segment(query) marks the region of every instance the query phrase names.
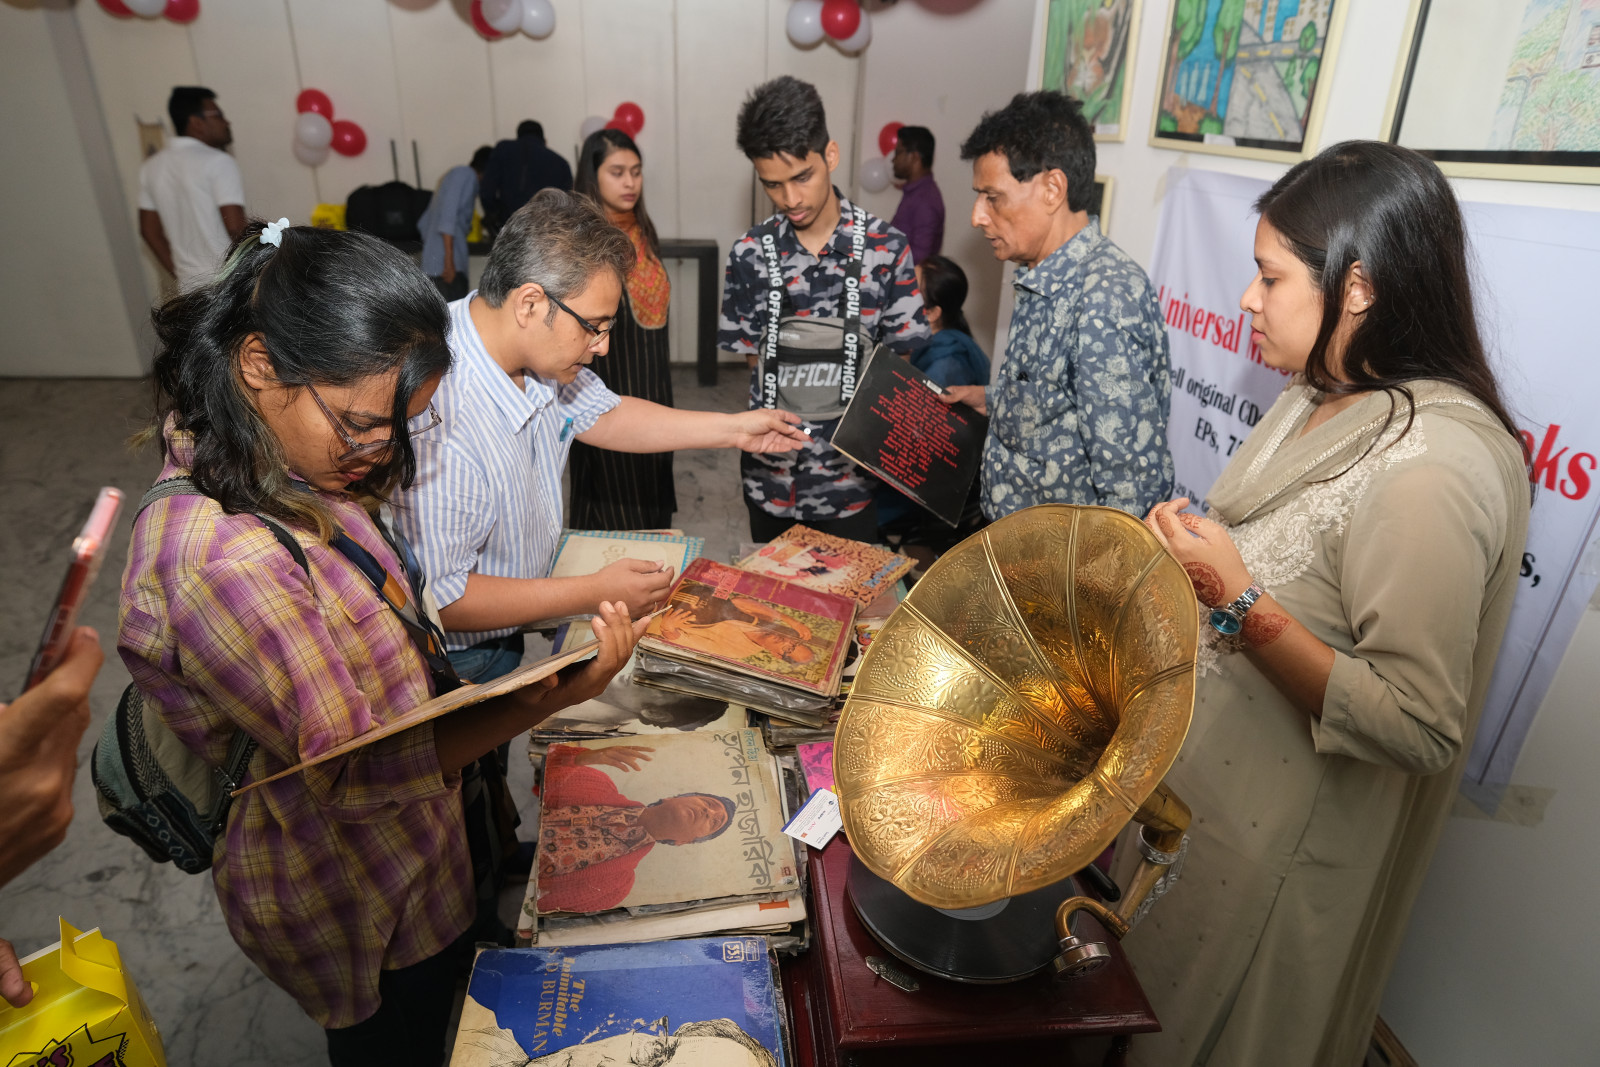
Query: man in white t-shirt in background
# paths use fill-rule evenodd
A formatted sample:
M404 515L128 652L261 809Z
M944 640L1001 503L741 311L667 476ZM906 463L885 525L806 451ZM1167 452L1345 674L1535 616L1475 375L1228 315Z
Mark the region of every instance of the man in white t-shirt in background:
M231 128L209 88L179 86L172 91L167 109L177 136L164 149L147 159L140 168L139 232L161 265L174 275L181 290L209 279L221 264L227 247L246 225L241 174L236 161L224 150L232 141Z

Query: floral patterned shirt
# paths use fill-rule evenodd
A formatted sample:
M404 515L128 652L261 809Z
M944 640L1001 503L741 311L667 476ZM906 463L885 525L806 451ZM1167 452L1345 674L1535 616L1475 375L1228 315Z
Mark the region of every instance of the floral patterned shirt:
M596 804L562 806L545 812L541 817L539 852L540 877L546 878L576 873L594 864L616 859L655 844L642 822L643 808Z
M983 511L992 520L1037 503L1095 504L1119 508L1143 517L1154 504L1172 496L1174 476L1166 435L1171 383L1168 338L1153 287L1142 267L1100 233L1097 217L1091 217L1086 227L1032 268L1016 272L1016 299L1004 361L987 393L991 421L983 458Z

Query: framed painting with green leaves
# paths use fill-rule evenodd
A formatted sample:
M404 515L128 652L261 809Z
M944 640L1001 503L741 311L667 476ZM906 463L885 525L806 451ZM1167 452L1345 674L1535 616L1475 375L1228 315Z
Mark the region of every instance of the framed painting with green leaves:
M1347 0L1171 0L1150 143L1160 147L1295 162L1315 152Z
M1126 139L1132 80L1133 42L1137 41L1141 0L1048 0L1041 71L1043 88L1062 91L1080 100L1097 141L1120 142Z
M1505 0L1491 5L1466 0L1414 0L1384 126L1390 141L1417 150L1435 161L1446 174L1463 177L1590 183L1600 183L1600 0Z

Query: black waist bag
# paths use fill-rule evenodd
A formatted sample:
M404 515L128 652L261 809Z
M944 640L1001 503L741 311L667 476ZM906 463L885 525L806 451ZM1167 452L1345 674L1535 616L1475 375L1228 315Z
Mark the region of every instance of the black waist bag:
M766 227L759 234L768 274L767 323L759 347L759 404L766 408L782 408L812 422L828 422L841 416L853 397L866 366L883 346L876 344L861 327L860 299L868 277L864 266L865 212L860 206L852 206L852 256L847 266L841 318L793 315L776 249L777 227Z

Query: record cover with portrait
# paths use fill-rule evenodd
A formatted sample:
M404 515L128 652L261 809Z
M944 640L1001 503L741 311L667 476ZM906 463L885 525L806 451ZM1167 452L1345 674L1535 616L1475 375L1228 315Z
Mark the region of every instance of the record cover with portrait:
M546 755L539 832L533 876L538 886L537 907L540 914L582 913L729 897L763 895L778 900L800 885L793 843L781 833L784 817L775 764L756 729L741 729L710 733L685 733L552 744Z
M854 600L809 589L772 576L749 573L702 557L691 562L669 596L667 609L654 619L638 646L663 657L687 659L829 697L836 695L849 648L857 605Z
M785 1065L783 1006L766 938L753 936L686 939L643 944L484 950L476 959L463 1007L451 1062L453 1067L779 1067Z
M807 588L852 598L865 609L890 591L899 579L911 569L913 562L909 557L863 542L839 537L796 524L768 544L739 560L736 567L754 573L768 574Z

